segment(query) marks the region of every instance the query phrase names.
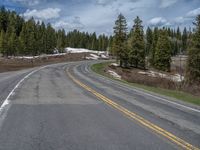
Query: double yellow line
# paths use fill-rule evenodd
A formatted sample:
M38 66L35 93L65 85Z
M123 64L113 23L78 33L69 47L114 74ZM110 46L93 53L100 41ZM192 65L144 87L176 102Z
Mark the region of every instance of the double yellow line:
M122 106L118 104L110 99L99 93L94 90L81 82L74 77L68 71L68 76L77 84L83 88L90 92L97 97L103 101L110 106L111 106L124 114L132 119L136 120L137 122L146 127L150 129L156 133L163 136L184 149L191 150L200 150L200 149L190 144L178 137L167 131L152 123L148 121L142 117L128 110Z

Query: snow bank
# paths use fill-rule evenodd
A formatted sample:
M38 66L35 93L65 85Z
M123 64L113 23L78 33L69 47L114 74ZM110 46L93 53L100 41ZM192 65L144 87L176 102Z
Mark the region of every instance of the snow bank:
M87 49L79 48L72 48L69 47L65 48L65 51L68 53L92 53L101 54L106 52L104 51L96 51Z
M50 57L59 56L66 55L66 53L60 53L56 54L46 54L35 56L17 56L12 58L21 59L34 59L39 58Z
M178 82L182 82L184 80L184 76L182 76L179 74L175 74L172 78L172 80Z
M116 63L111 63L111 67L112 66L118 67L120 65Z
M119 75L115 72L111 70L108 70L108 73L112 76L117 79L121 79L121 76Z
M175 82L182 82L184 80L184 76L179 75L181 74L170 75L158 72L152 71L143 72L145 71L140 71L137 73L144 75L146 75L152 77L159 77L167 79L172 80Z
M91 60L98 60L99 58L100 57L94 54L90 54L90 56L88 57L86 57L86 59Z
M89 57L85 58L88 59L96 60L100 58L105 59L109 59L109 58L106 53L108 52L104 51L96 51L87 49L79 48L72 48L68 47L66 48L65 49L65 53L58 53L58 50L56 49L53 51L57 54L45 54L37 56L23 56L11 57L9 58L24 59L31 59L29 60L39 58L50 57L59 56L66 55L68 53L91 53Z

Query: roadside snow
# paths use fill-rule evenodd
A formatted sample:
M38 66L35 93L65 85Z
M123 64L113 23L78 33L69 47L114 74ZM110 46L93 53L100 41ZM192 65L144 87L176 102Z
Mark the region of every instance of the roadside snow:
M100 57L94 54L90 54L90 56L88 57L86 57L86 59L91 60L98 60L99 58Z
M58 53L58 50L56 49L53 51L57 54L45 54L37 56L20 56L12 57L12 56L9 58L24 59L31 59L29 60L39 58L49 57L60 56L65 55L69 53L91 53L89 57L86 57L86 59L89 59L96 60L100 58L105 59L109 59L108 55L106 51L96 51L87 49L79 48L72 48L69 47L65 48L65 53Z
M62 55L66 55L66 53L58 53L58 54L43 54L43 55L38 55L38 56L16 56L16 57L13 57L13 58L16 58L16 59L36 59L36 58L44 58L44 57L54 57L54 56L62 56ZM12 57L11 58L12 58Z
M167 79L172 80L175 82L182 82L184 80L184 76L179 75L181 74L170 75L158 72L152 71L143 72L145 71L140 71L137 73L144 75L146 75L152 77L159 77Z
M179 74L175 74L172 78L172 80L178 82L182 82L184 80L184 76L182 76Z
M108 70L108 73L112 76L117 79L121 79L121 76L119 75L115 72L111 70Z
M96 51L87 49L79 48L72 48L68 47L64 49L66 50L65 51L68 53L85 53L83 52L88 53L102 54L103 53L104 55L105 51Z
M120 65L116 63L111 63L111 67L112 66L118 67Z

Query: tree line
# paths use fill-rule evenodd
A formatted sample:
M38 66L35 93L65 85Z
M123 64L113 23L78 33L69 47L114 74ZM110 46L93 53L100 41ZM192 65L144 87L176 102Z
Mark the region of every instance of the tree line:
M198 15L194 24L196 26L193 33L190 29L188 32L186 28L181 32L179 26L176 30L164 27L162 28L155 27L153 28L148 27L145 34L141 19L137 16L134 20L134 23L131 30L128 32L127 24L126 19L121 13L115 22L114 31L114 35L109 49L112 54L116 56L118 62L121 67L133 67L142 69L146 69L147 64L148 65L159 70L166 71L170 71L171 66L171 57L178 54L184 54L188 55L187 70L187 80L194 82L200 82L200 15Z
M33 17L27 21L22 17L17 14L16 12L7 10L6 11L5 7L1 7L0 12L0 52L4 56L29 55L51 54L54 52L55 48L59 50L59 52L63 52L65 47L81 48L85 48L95 50L105 50L108 46L110 37L105 36L104 34L97 36L95 32L91 34L86 32L80 32L76 30L66 33L64 29L55 30L51 25L52 24L47 24L47 25L43 22L36 22Z

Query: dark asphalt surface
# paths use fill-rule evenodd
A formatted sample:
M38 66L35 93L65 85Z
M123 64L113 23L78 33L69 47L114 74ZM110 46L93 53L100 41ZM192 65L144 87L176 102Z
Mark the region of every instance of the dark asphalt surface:
M150 149L154 150L159 149L163 150L172 149L181 149L176 145L165 138L140 125L135 121L128 118L121 113L107 105L91 94L74 83L67 75L66 70L67 70L82 82L104 95L155 124L159 126L190 143L200 148L200 113L165 102L140 92L128 86L123 85L116 81L112 81L98 76L89 69L91 62L80 62L65 64L61 64L51 65L36 72L26 79L15 91L10 100L10 106L8 111L2 115L3 109L0 112L0 144L0 150L93 150L97 149L114 150ZM20 71L0 74L0 96L1 104L15 85L26 75L32 71L32 69Z

